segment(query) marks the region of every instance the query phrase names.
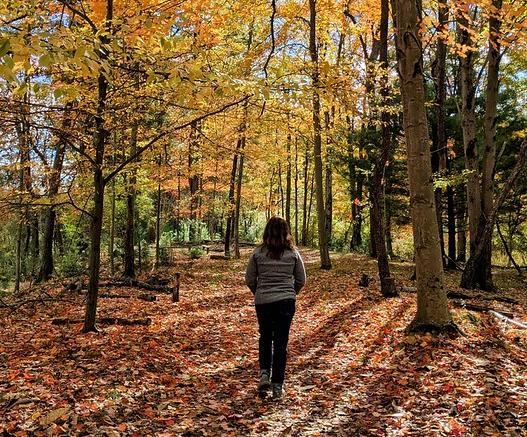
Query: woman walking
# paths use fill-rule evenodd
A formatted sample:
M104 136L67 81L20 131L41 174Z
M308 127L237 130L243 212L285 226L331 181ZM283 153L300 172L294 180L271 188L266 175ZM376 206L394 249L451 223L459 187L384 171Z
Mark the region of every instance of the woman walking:
M279 217L272 217L265 227L262 244L254 250L249 259L246 272L246 284L254 294L256 311L259 328L259 354L260 376L258 389L262 394L272 386L273 399L282 397L287 354L287 347L290 327L295 311L295 302L296 296L305 284L306 276L303 261L299 253L294 247L288 224L285 220Z

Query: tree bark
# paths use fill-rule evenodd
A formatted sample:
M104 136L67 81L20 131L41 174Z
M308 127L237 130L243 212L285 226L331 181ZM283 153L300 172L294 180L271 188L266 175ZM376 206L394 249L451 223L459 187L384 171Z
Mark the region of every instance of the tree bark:
M475 250L477 229L481 214L481 193L479 179L479 167L476 137L476 125L475 102L476 87L474 80L474 54L472 50L474 42L470 32L468 20L464 14L460 13L457 18L459 24L463 27L460 32L460 43L470 48L465 55L460 58L461 76L461 84L460 88L461 96L461 119L465 160L465 166L469 173L467 181L467 200L469 227L470 249L471 254Z
M423 331L434 330L449 330L454 326L448 307L447 295L443 288L443 272L433 191L429 140L425 103L426 99L424 87L421 38L419 33L418 12L416 4L413 0L394 0L396 21L396 39L398 66L403 107L403 118L407 149L408 174L410 193L410 201L416 259L417 289L417 312L410 326L411 330Z
M43 240L42 249L41 264L38 276L37 281L44 281L50 278L53 273L54 268L53 247L53 242L56 214L54 206L50 206L45 211ZM51 173L49 177L49 190L48 195L52 203L54 198L57 194L60 187L60 178L63 164L65 149L65 142L60 138L55 149L55 154Z
M318 238L321 267L323 269L331 269L331 262L326 231L325 208L323 186L323 168L321 152L321 140L320 99L319 91L320 83L320 77L318 61L318 53L316 27L316 0L309 0L310 16L310 39L309 48L312 65L311 68L311 75L313 91L312 101L313 105L312 111L313 125L314 154L315 178L317 210Z
M446 64L447 46L442 36L439 36L437 43L436 55L432 72L434 77L435 93L435 108L436 124L435 129L436 133L432 158L432 171L441 173L445 171L447 166L447 145L445 105L446 99ZM442 192L441 188L435 188L435 201L439 233L442 258L444 267L446 267L445 249L443 227L442 202ZM438 2L438 22L439 26L438 31L443 32L446 28L448 20L448 7L446 3Z
M497 214L517 180L523 169L527 158L527 140L524 140L518 154L516 163L511 173L505 183L487 219L485 226L478 229L477 241L477 245L466 264L462 276L460 286L467 289L476 288L482 278L478 278L478 266L482 261L485 255L486 247L492 237L492 232L497 216Z
M381 292L384 297L393 297L397 295L394 279L391 277L386 246L386 236L384 215L384 201L385 171L391 152L392 147L390 121L389 113L381 108L381 145L379 157L375 161L370 189L371 208L370 227L373 234L373 241L375 245L381 289ZM388 97L388 91L387 87L388 77L387 73L388 63L388 30L389 0L381 0L380 45L380 51L379 56L381 67L386 72L382 74L381 83L381 94L383 98L383 105Z
M291 134L288 130L287 136L286 147L287 157L286 180L285 210L285 219L291 230L291 206L292 176L291 153Z
M309 216L307 211L308 207L308 184L309 168L309 164L308 149L306 144L304 160L304 168L303 177L304 175L303 184L303 209L302 232L302 245L305 246L307 245L307 232L308 216Z
M233 221L233 215L235 207L235 192L236 178L238 163L238 157L241 145L241 138L238 138L237 143L236 149L235 153L233 157L230 181L229 185L229 189L228 202L229 200L226 224L225 239L224 251L225 257L230 258L231 254L230 252L231 244L231 237Z
M194 242L196 241L197 233L197 211L199 204L200 175L198 170L196 169L196 165L199 159L198 157L199 149L199 123L196 121L191 124L191 130L189 144L188 164L189 178L190 210L189 241Z
M332 125L330 111L325 111L324 115L325 119L326 139L326 155L325 178L326 197L325 202L325 226L328 243L331 246L332 236L333 206L332 160L332 154L331 123Z
M501 57L500 50L500 37L501 22L497 17L502 5L502 0L493 0L492 4L496 11L489 16L489 46L487 58L487 76L486 91L485 114L483 124L485 149L483 155L481 185L481 212L478 227L485 227L493 208L495 166L496 162L496 151L495 142L497 115L497 109L499 85L499 69ZM477 265L478 271L476 275L479 288L486 290L494 290L491 267L492 249L492 238L488 238L480 261Z
M90 235L91 239L88 270L89 276L83 331L84 333L96 331L96 319L98 288L100 269L100 257L101 241L104 207L104 184L103 169L106 140L108 133L104 125L104 117L108 88L108 82L104 74L100 73L98 77L98 91L97 106L95 118L95 128L93 142L95 153L95 158L92 165L93 171L94 203L91 215ZM113 0L107 0L106 20L105 24L106 30L110 31L113 14ZM104 60L108 59L107 37L103 35L100 38L102 45L99 56Z

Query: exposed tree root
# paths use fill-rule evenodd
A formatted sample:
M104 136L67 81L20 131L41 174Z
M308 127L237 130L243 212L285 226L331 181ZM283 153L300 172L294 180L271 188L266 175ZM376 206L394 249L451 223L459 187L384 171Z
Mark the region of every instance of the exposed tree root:
M406 330L406 334L419 334L430 333L434 335L438 335L443 334L452 337L456 337L459 335L465 336L465 335L456 324L452 321L444 325L439 325L424 323L414 320L408 327Z

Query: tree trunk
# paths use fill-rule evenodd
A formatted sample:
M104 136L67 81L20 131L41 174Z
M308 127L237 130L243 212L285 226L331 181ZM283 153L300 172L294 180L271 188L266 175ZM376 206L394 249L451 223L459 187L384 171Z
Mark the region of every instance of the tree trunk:
M327 236L328 244L331 245L332 237L333 204L332 172L332 152L331 125L331 114L326 110L324 114L325 119L326 137L326 156L325 179L326 194L325 211L325 227Z
M420 331L452 329L453 323L448 307L447 295L443 288L443 273L436 215L435 211L428 129L425 105L426 98L424 88L421 39L419 33L418 12L416 4L413 0L394 0L395 5L397 58L403 107L403 118L407 149L408 174L410 193L410 201L416 259L417 289L417 313L409 329Z
M298 183L299 179L298 174L298 138L295 137L295 170L294 187L295 193L294 197L295 207L295 244L299 243L299 220L298 197Z
M453 187L449 185L447 188L447 197L448 237L448 255L447 268L452 269L456 268L456 262L455 264L456 256L456 214L454 200L454 191Z
M116 202L116 196L115 177L111 183L111 208L110 215L111 213L110 222L110 229L109 250L109 254L110 272L112 276L115 275L115 258L114 254L115 246L115 224Z
M481 184L481 213L478 227L484 228L493 209L494 185L493 181L495 173L496 156L495 139L496 131L499 78L499 69L501 56L500 51L500 37L501 22L497 17L502 5L502 0L493 0L492 4L496 9L496 13L491 14L489 20L489 46L487 60L487 78L486 91L485 114L483 124L485 149L483 156ZM477 265L477 285L484 290L493 290L491 262L492 254L492 238L488 238L481 257Z
M197 210L199 206L199 197L200 175L196 167L197 161L199 160L198 156L199 148L199 132L198 134L199 125L197 121L191 122L191 130L189 144L188 166L189 174L190 210L189 240L191 243L196 241L197 233Z
M229 186L228 202L229 200L226 225L225 237L224 252L225 257L230 258L231 235L233 222L233 215L235 207L235 192L236 178L238 163L238 155L240 150L241 144L241 137L237 141L236 151L233 157L230 181Z
M286 179L286 185L285 208L285 218L291 230L292 227L291 224L291 202L292 180L291 149L291 135L288 130L286 145L287 158Z
M474 81L474 53L469 49L465 56L460 58L461 76L461 119L465 160L465 167L470 172L467 179L467 200L469 227L470 247L471 254L475 248L476 242L477 229L481 214L481 196L479 178L479 167L476 137L476 126L475 99L476 87ZM460 43L471 48L474 42L470 32L468 20L463 14L459 14L457 18L459 24L463 27L460 33Z
M320 108L320 100L319 89L320 85L316 28L316 0L309 0L310 16L310 41L309 48L312 64L312 69L311 74L313 90L313 106L312 110L313 126L314 152L315 178L316 193L317 211L318 237L321 267L323 269L330 269L331 267L326 229L324 194L323 189L323 168L321 152L321 131Z
M303 185L304 190L303 191L303 209L302 232L302 245L305 246L307 245L307 233L308 215L307 211L308 207L308 184L309 168L309 164L308 149L306 144L304 160L304 175L303 173L304 178Z
M479 249L483 238L485 243L477 254L476 273L468 272L461 281L464 287L492 290L494 288L492 280L491 264L492 248L492 227L490 231L490 236L484 235L479 231L485 229L494 209L493 202L493 182L495 170L496 156L495 142L497 113L498 89L499 85L500 45L499 35L500 35L501 22L497 17L496 13L492 13L489 19L489 46L487 58L487 76L484 126L484 139L485 149L483 157L481 184L481 210L477 229L478 233L475 241ZM492 4L498 13L502 5L502 0L493 0ZM473 251L471 251L471 260L473 257ZM470 267L467 263L466 271ZM467 279L473 277L473 280Z
M471 289L480 284L481 279L478 275L479 270L478 266L483 260L486 251L486 247L492 237L492 232L497 216L499 210L506 199L508 194L514 186L525 165L527 158L527 140L524 140L518 154L516 163L511 173L506 181L487 219L485 226L478 229L477 242L477 246L467 262L463 272L460 285L462 288Z
M443 37L439 37L437 43L436 56L432 73L434 77L435 93L436 131L433 154L432 155L432 172L445 172L447 159L447 140L445 118L446 86L446 61L447 47ZM444 241L442 211L442 192L441 188L436 188L435 193L435 201L439 233L442 258L444 267L446 267L445 246ZM438 16L439 32L445 31L448 21L448 4L439 2L438 7Z
M241 196L242 185L243 181L244 159L245 158L244 153L246 142L246 134L247 112L247 106L245 103L244 110L244 119L240 131L241 138L240 139L240 155L238 161L238 165L235 208L234 215L234 246L235 258L240 259L239 238L239 226L240 218Z
M466 191L465 186L461 185L457 187L456 186L455 195L456 225L457 233L457 255L456 260L462 262L466 262L466 244L467 246L466 237L466 211L467 207L466 198Z
M95 127L93 144L95 153L95 158L93 164L93 179L94 191L93 195L94 203L91 218L90 235L91 239L88 270L89 276L83 331L84 333L97 331L96 324L97 301L99 284L101 239L104 208L104 182L103 171L104 157L107 134L104 124L104 114L106 107L106 103L108 87L108 82L104 74L100 73L98 77L98 91L97 108L95 117ZM111 23L113 15L113 0L107 0L106 22L105 25L107 31L110 32ZM102 45L99 56L105 60L108 58L108 49L105 47L108 42L107 37L103 35L100 38Z
M161 156L158 159L158 173L157 178L158 176L156 203L156 225L155 248L155 268L158 269L160 265L160 247L161 225L161 198L162 200L161 193Z
M394 279L390 275L388 256L386 246L386 236L384 216L384 199L385 171L391 152L392 143L391 139L390 118L388 112L382 110L381 115L382 126L380 155L375 162L370 188L370 199L372 204L370 221L378 264L378 268L381 287L381 292L384 297L393 297L397 295ZM389 0L381 0L380 46L380 58L381 66L386 72L388 59L388 28ZM387 104L388 90L386 85L388 80L387 73L383 73L381 89L381 94L384 100L383 104Z

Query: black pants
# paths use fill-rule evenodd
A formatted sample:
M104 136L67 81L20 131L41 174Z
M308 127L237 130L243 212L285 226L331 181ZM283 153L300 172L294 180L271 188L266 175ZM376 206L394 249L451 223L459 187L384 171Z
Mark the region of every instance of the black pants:
M256 305L256 310L259 327L259 359L260 369L272 370L271 379L272 383L283 383L284 379L287 356L287 347L290 327L295 311L295 299L287 299L271 303Z

